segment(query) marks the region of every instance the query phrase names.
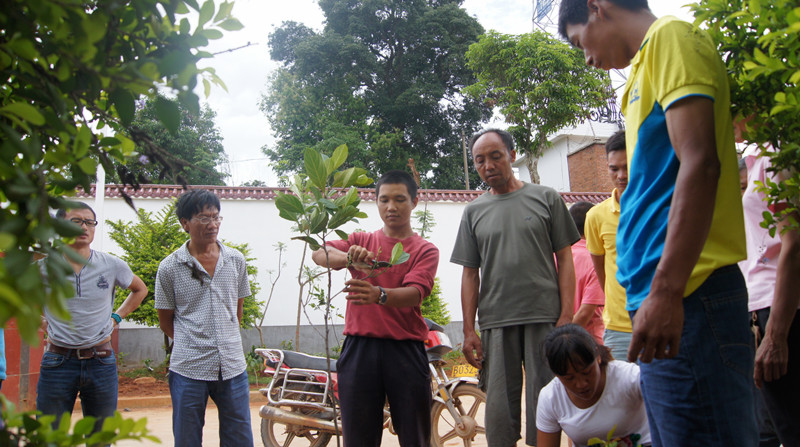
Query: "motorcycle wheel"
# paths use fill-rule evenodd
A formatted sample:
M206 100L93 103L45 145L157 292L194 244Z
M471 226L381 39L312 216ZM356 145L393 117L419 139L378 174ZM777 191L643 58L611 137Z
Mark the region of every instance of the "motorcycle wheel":
M288 447L292 446L315 447L323 447L327 446L333 434L310 428L284 424L269 420L261 419L261 434L263 443L265 447Z
M432 408L432 436L431 441L432 445L437 447L461 445L471 447L474 443L480 445L488 445L485 428L482 424L485 416L485 394L476 384L462 383L455 388L452 393L455 407L464 422L462 427L457 426L455 420L448 409L443 403L435 401Z
M323 447L327 446L333 434L322 431L312 428L290 424L286 424L261 418L261 433L262 441L265 447ZM304 415L314 415L319 410L284 407L284 409ZM307 400L306 396L292 396L293 398ZM335 398L331 395L332 400L337 406ZM319 398L311 400L319 401Z

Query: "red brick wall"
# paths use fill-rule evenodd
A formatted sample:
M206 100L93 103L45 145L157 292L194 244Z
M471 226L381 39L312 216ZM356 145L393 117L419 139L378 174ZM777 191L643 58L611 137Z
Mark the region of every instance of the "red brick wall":
M609 177L607 169L607 160L604 145L596 143L568 156L568 165L570 180L570 187L572 192L609 192L613 190L613 186Z

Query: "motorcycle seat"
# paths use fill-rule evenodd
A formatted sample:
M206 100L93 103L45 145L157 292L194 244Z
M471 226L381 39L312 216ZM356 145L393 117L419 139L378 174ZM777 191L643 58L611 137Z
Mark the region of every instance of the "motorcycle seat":
M284 357L284 364L290 368L311 369L325 371L327 370L327 361L325 357L312 356L310 355L294 351L282 350ZM331 359L331 372L336 372L336 359Z

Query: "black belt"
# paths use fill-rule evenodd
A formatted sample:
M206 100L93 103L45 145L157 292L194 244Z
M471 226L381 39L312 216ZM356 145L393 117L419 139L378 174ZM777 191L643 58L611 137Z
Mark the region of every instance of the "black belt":
M55 353L69 357L69 356L74 355L79 359L103 358L110 357L113 353L111 342L108 341L92 347L80 349L75 349L67 348L48 343L47 351Z

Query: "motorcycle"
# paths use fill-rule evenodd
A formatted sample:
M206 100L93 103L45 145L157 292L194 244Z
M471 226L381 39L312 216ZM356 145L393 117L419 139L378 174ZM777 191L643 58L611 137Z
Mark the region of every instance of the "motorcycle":
M262 440L265 447L281 447L298 446L325 447L334 435L341 435L341 423L338 400L338 385L335 359L330 360L330 376L327 372L327 359L293 351L277 349L256 349L256 353L264 357L265 373L272 376L269 386L259 391L268 399L268 403L260 408ZM433 402L431 414L432 430L431 445L437 447L456 445L472 446L474 442L486 446L485 428L482 424L485 402L485 394L478 386L478 380L473 376L449 378L444 370L445 363L443 356L452 350L449 339L440 325L426 319L429 330L425 344L432 378L431 387ZM394 434L388 402L384 408L384 427Z

